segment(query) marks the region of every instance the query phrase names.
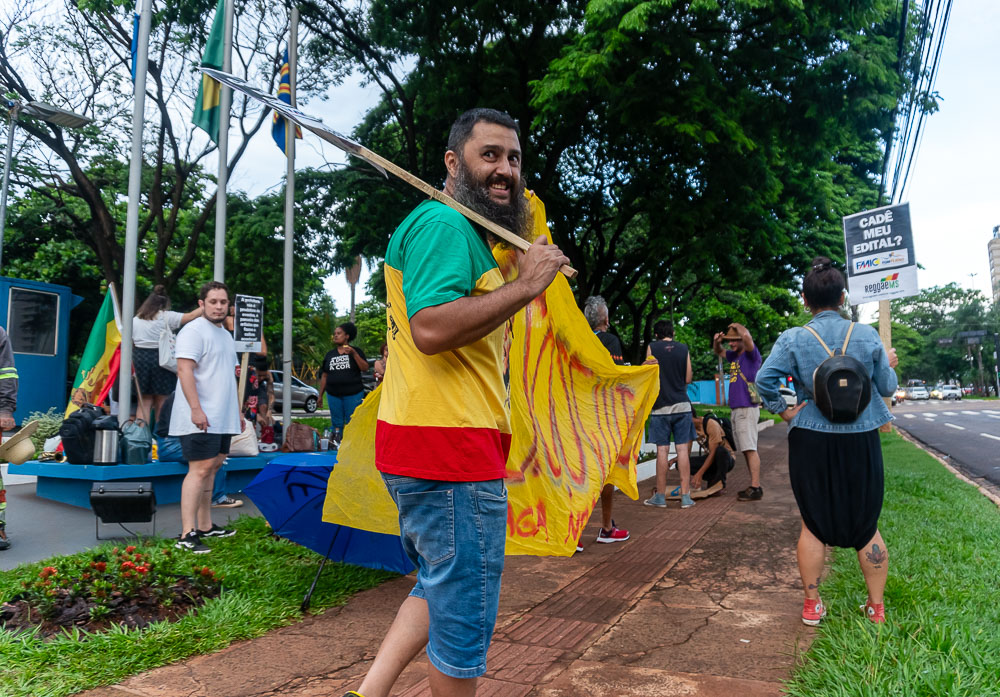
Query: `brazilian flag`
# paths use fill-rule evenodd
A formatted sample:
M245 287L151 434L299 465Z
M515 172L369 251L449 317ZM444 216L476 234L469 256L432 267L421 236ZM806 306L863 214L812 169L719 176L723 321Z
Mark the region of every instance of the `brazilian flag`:
M206 132L214 143L218 144L219 138L221 83L203 74L196 100L192 123ZM202 67L209 67L220 70L223 68L224 54L225 6L226 0L218 0L215 16L201 63Z

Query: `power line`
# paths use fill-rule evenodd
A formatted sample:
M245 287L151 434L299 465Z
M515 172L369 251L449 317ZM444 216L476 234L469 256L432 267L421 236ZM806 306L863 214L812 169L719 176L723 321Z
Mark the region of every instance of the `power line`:
M926 104L933 94L948 27L953 0L930 0L921 5L914 52L906 67L903 61L906 30L909 24L909 1L904 2L900 25L898 68L901 76L909 74L912 87L902 97L892 116L893 121L884 156L879 197L879 206L884 194L888 193L890 201L899 202L905 193L922 141L927 113ZM889 180L893 186L887 191ZM896 147L895 158L891 152Z

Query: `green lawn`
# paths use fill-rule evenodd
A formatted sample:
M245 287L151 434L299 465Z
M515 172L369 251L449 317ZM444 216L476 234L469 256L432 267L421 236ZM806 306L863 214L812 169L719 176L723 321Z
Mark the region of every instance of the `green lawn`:
M220 650L234 641L254 637L302 618L298 607L317 569L321 556L295 544L272 538L263 518L243 517L234 523L239 532L233 538L212 540L213 553L197 557L197 562L226 575L222 595L175 623L158 623L139 631L117 631L89 636L81 640L68 636L46 641L0 631L0 694L4 697L59 697L97 686L117 683L128 676L191 656ZM310 604L313 612L343 603L352 595L395 575L341 564L327 564ZM59 565L61 557L0 572L0 598L6 599L20 591L20 581L36 577L44 565Z
M857 608L866 597L854 550L835 550L831 572L821 588L829 613L787 689L788 695L836 697L1000 696L1000 513L995 505L919 449L894 434L882 436L886 470L886 497L880 525L890 553L890 571L886 594L887 624L880 627L868 623Z

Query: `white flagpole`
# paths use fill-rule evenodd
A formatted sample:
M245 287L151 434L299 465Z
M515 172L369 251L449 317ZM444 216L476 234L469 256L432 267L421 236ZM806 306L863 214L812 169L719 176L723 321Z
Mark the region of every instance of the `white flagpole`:
M283 439L291 425L292 349L292 317L294 229L294 166L296 125L289 119L285 119L285 146L287 159L284 230L283 328L282 367L283 372L282 395L282 409ZM297 6L293 6L291 12L288 52L289 58L289 74L291 106L296 106L297 40L297 28L299 13Z
M131 380L132 364L132 318L134 314L137 253L138 223L142 160L142 142L144 127L144 107L148 60L148 49L151 20L151 0L142 0L135 72L131 154L129 173L125 247L123 275L123 294L121 312L121 348L118 384L119 388L119 423L123 424L130 416L132 388ZM114 296L114 289L111 285L110 290Z
M232 99L232 89L222 84L220 96L220 108L218 154L218 183L214 255L214 280L224 281L225 271L225 244L227 203L226 199L228 178L228 140ZM232 56L234 13L234 0L226 0L225 7L223 70L232 73Z

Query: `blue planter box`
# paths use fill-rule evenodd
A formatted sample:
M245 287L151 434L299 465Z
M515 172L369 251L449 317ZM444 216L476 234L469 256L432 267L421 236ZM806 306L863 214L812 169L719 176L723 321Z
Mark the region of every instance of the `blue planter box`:
M89 496L93 482L118 481L152 481L158 504L179 503L182 481L188 470L187 464L178 462L153 462L141 465L123 465L105 466L42 462L32 460L19 466L11 465L9 471L13 474L37 476L36 496L84 508L90 508ZM226 492L238 491L248 484L270 460L285 453L273 452L250 457L228 457L223 466Z

